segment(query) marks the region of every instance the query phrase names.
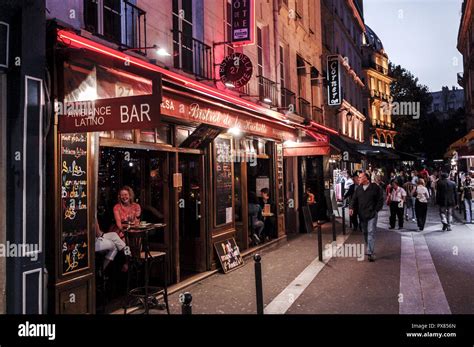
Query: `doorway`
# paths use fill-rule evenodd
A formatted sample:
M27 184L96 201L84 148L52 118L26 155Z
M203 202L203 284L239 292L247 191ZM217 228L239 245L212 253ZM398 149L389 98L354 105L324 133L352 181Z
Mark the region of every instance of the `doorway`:
M179 247L180 279L181 281L199 272L207 271L206 255L207 246L205 228L204 208L205 202L203 184L204 171L203 156L194 154L179 154L179 172L182 176L182 186L179 192Z

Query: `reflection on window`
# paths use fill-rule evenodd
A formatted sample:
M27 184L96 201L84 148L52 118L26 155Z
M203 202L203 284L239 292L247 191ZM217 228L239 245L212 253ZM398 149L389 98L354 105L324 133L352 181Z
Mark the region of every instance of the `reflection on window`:
M142 129L140 132L140 138L141 142L150 143L155 143L156 141L156 137L155 130L153 129Z
M114 131L114 135L115 139L125 140L128 141L132 141L133 139L133 134L132 130L117 130L119 131Z

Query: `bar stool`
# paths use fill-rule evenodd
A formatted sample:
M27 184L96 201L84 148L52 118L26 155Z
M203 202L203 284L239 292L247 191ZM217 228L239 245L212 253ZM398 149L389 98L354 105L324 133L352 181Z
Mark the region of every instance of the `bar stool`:
M125 235L127 245L129 249L127 253L128 266L127 285L127 294L126 301L124 305L124 314L127 314L127 310L130 306L130 298L138 299L145 309L144 313L148 314L150 309L158 305L156 297L162 293L167 313L170 314L168 300L166 262L166 253L159 251L153 251L149 249L148 236L149 231L154 229L148 229L142 230L138 229L126 231ZM156 263L162 264L162 272L164 275L164 282L162 287L154 286L149 286L149 278L150 268ZM130 284L133 275L135 275L136 287L130 290ZM140 274L142 267L144 271L143 277L144 285L140 286L139 282L140 278Z

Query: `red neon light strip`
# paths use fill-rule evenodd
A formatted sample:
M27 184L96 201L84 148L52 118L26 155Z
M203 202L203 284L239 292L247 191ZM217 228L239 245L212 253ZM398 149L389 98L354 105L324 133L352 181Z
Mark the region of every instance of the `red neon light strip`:
M58 30L58 38L68 40L71 47L84 48L122 60L152 71L158 72L186 86L191 87L198 91L237 105L243 107L250 109L257 112L262 113L269 117L279 120L285 120L285 118L282 114L278 113L244 100L221 92L216 89L207 86L196 81L158 66L128 55L93 41L71 32L64 30Z

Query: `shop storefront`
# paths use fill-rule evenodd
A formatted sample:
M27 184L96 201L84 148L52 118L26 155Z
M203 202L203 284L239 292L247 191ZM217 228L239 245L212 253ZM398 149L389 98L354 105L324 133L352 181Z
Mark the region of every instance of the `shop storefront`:
M241 251L254 247L248 208L250 196L261 196L262 189L268 193L268 240L285 238L285 193L283 141L296 139L297 134L294 128L278 120L203 92L189 84L179 82L165 71L135 58L128 59L124 54L75 35L60 31L54 54L50 58L50 67L54 74L55 120L48 143L47 169L48 231L47 238L51 256L48 263L50 271L49 304L52 313L89 313L95 311L95 257L94 246L96 225L104 232L113 229L115 221L113 211L121 187L128 186L134 191L134 201L141 206L141 221L164 224L160 231L150 236L150 244L153 249L166 253L167 284L179 283L193 275L220 267L215 255L214 243L234 237ZM157 273L158 281L164 281L163 274Z
M287 224L289 230L295 230L301 232L306 232L304 220L304 214L302 208L307 206L313 221L322 221L327 220L329 207L328 203L327 188L325 187L324 170L324 162L330 151L328 136L312 131L308 131L300 138L300 142L285 146L284 153L289 169L286 173L286 180L290 182L287 188L288 199L296 202L298 214L293 222L293 225ZM292 211L287 211L290 216ZM295 169L292 173L291 168ZM296 186L293 182L297 182Z

